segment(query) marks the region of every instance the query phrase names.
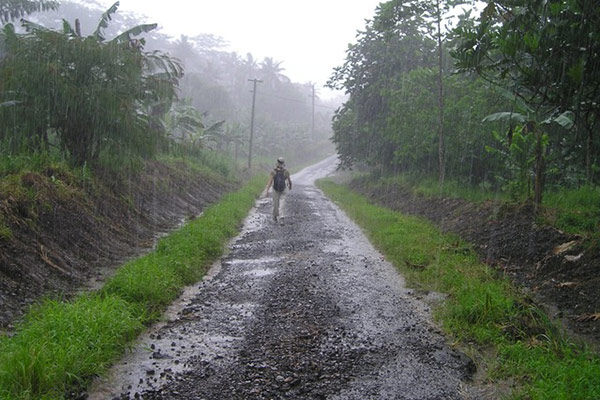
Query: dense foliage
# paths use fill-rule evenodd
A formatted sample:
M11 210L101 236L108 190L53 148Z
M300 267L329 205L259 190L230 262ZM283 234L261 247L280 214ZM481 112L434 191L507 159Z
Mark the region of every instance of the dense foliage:
M315 107L311 107L313 84L296 84L285 76L282 63L268 57L259 62L250 53L243 57L223 50L226 45L223 39L207 34L192 37L180 36L177 40L155 31L156 24L141 24L136 15L116 13L118 2L104 13L93 4L62 1L59 10L32 14L31 21L5 25L0 33L0 156L5 158L50 152L79 166L101 164L118 170L126 163L164 153L187 157L205 154L207 150L237 159L244 165L248 154L252 98L250 78L262 80L257 86L253 156L270 160L283 155L293 164L305 162L334 151L329 141L331 117L337 103L327 104L315 96ZM49 1L35 2L16 1L6 22L24 15L26 11L20 5L29 4L27 12L55 9L58 3Z
M53 10L58 7L58 3L56 1L48 0L11 0L9 1L4 1L0 2L0 24L3 24L9 21L11 21L36 11Z
M436 21L452 2L433 3L419 0L406 1L392 0L380 4L375 15L348 50L345 63L335 70L328 85L346 90L350 98L336 113L333 126L335 143L345 167L365 163L383 172L405 172L415 174L439 175L442 184L445 169L452 180L507 189L518 197L533 196L540 203L544 184L577 185L598 181L600 145L597 133L598 83L599 9L592 1L490 1L478 19L469 11L454 19L457 27L443 35L435 30ZM435 53L442 49L442 57Z
M600 20L600 10L595 1L586 0L570 1L499 1L490 1L476 24L462 27L458 30L462 40L455 53L461 70L476 72L485 79L508 90L518 100L522 100L516 118L516 124L525 127L524 131L536 136L535 155L535 197L537 203L541 202L541 194L545 178L545 170L549 156L560 158L561 154L553 155L553 150L565 150L570 153L573 145L585 148L585 153L578 156L585 160L585 175L588 181L592 181L592 166L594 134L600 108L597 101L600 96L598 85L600 38L598 27ZM546 149L548 128L541 126L557 123L568 129L554 133L556 142L561 143L563 149ZM572 122L577 122L578 135L587 130L587 142L582 137L568 143L573 132L568 131L572 126Z
M104 29L117 7L118 2L102 16L95 33L86 37L81 36L77 23L75 30L64 20L63 31L55 31L24 21L27 33L17 35L12 24L5 25L3 38L7 50L0 66L2 104L0 108L0 139L14 152L24 147L42 150L55 143L77 166L95 162L104 154L117 154L149 156L155 153L166 134L161 119L176 97L175 88L182 73L180 65L166 55L156 52L143 52L144 41L133 39L139 34L154 29L157 25L142 25L132 28L110 40L104 38Z

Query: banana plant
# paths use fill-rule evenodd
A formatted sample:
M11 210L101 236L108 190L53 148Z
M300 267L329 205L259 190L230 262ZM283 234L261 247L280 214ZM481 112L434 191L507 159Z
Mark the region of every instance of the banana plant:
M553 124L557 124L565 129L569 130L574 126L573 113L569 110L561 112L557 107L541 107L535 110L526 103L522 98L515 95L503 89L499 92L512 101L516 110L506 111L494 113L487 116L483 119L483 122L491 122L502 121L509 124L508 137L508 145L511 146L515 127L518 128L518 134L527 135L531 135L535 138L534 155L535 161L534 166L535 170L534 181L534 201L536 208L541 205L544 181L545 168L546 166L545 148L548 142L548 136L544 131L544 127Z
M10 21L12 21L34 12L52 10L56 10L59 5L57 1L51 0L13 0L9 1L0 1L0 24L4 24Z
M117 1L102 15L94 33L86 37L81 37L78 20L74 26L63 20L62 31L55 31L29 21L22 21L27 33L22 35L16 33L11 23L3 29L6 56L1 60L0 73L4 73L0 102L4 104L0 109L10 107L14 110L12 120L15 128L0 135L34 136L34 143L47 143L46 131L56 132L60 146L76 165L95 162L103 153L122 154L124 158L134 154L144 157L152 156L166 140L164 117L177 97L176 90L178 80L184 73L179 61L159 51L144 52L144 39L137 36L155 29L157 24L138 25L109 40L104 33L119 5ZM9 114L0 112L0 126L7 126Z
M165 120L170 137L176 141L187 142L194 137L195 133L202 131L205 127L202 121L202 115L198 110L189 104L189 100L173 104L168 114L166 115Z

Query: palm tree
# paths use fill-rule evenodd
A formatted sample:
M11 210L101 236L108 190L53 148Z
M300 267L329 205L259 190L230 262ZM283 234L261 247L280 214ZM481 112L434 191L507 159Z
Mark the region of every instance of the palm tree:
M243 67L246 72L248 76L256 70L258 69L258 65L251 53L246 53L246 58L243 62Z
M180 35L179 39L175 41L173 48L173 56L180 60L187 71L192 72L198 72L201 64L201 60L199 59L198 54L193 43L188 36L184 35Z
M281 73L285 69L281 67L282 61L276 61L270 57L265 57L263 61L261 62L260 67L262 78L265 83L269 88L274 89L278 87L280 83L285 82L290 82L289 78Z

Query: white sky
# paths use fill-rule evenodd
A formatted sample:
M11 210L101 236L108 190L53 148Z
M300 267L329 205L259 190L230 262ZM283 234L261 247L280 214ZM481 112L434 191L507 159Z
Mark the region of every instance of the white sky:
M148 17L147 22L156 22L164 32L176 38L181 34L192 36L202 33L214 34L229 42L228 51L234 51L243 56L249 52L259 61L268 56L282 62L283 73L295 82L303 83L311 81L317 84L318 92L323 98L333 94L322 87L331 75L333 68L344 63L346 46L355 42L356 31L365 29L365 19L371 19L380 0L169 0L121 0L119 11L131 11ZM100 0L107 8L115 1L109 0Z

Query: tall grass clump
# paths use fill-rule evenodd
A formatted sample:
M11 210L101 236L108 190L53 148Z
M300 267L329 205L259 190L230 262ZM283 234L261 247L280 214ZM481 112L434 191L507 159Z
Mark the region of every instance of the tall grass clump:
M12 230L5 220L5 218L0 212L0 241L4 240L7 241L12 240L13 236L13 234Z
M600 359L598 355L568 340L560 330L550 322L546 315L507 280L479 261L471 247L453 235L443 235L428 221L369 204L366 198L330 181L318 181L318 186L354 220L361 226L375 246L403 273L409 286L421 290L447 293L447 298L434 312L447 333L465 346L473 343L481 348L492 349L493 356L486 359L491 379L511 379L518 383L512 398L547 399L589 399L600 398Z
M600 235L600 187L587 185L576 189L569 189L561 188L555 191L545 193L544 202L548 209L545 214L549 221L558 227L558 228L571 233L580 233L596 236L598 239Z
M18 151L9 151L11 145L5 140L0 140L0 176L18 173L24 171L42 172L50 167L55 168L66 168L66 163L63 156L54 151L39 149L33 151L24 145L22 149Z
M231 176L234 172L235 163L231 158L224 154L212 151L206 148L185 146L180 144L173 143L170 153L161 154L156 158L168 164L178 163L182 162L193 171L198 172L207 173L212 175L216 174L227 177Z
M225 195L219 203L207 208L201 216L160 241L152 253L127 263L97 292L79 296L70 301L47 300L30 311L16 329L13 336L0 336L0 400L62 399L73 388L84 386L95 376L100 374L125 351L128 345L141 331L145 325L155 320L168 304L176 298L184 286L200 279L208 268L222 253L227 241L237 233L239 226L263 188L266 177L258 176L237 192Z
M569 233L582 235L598 242L600 241L600 186L587 185L577 188L552 187L545 192L543 198L543 206L540 213L541 221ZM457 181L447 180L443 187L439 186L438 180L430 177L414 174L402 174L388 177L369 174L356 179L356 184L374 190L386 192L395 187L399 187L404 191L427 198L445 197L450 198L458 198L477 203L481 203L489 200L502 202L515 205L515 201L506 193L500 190L494 190L490 184L485 182L477 186L471 185ZM527 201L524 197L521 201Z
M69 303L52 300L45 301L43 305L33 308L19 327L15 336L10 338L4 337L0 339L0 399L19 399L62 398L69 387L81 385L85 379L100 373L124 351L127 342L131 341L142 329L140 317L144 310L116 296L102 296L94 294L79 297L76 301Z
M356 176L354 182L359 186L373 190L387 192L394 188L399 188L403 191L410 193L416 196L427 198L436 198L440 197L453 198L458 198L477 203L481 203L490 200L508 201L509 197L507 194L493 188L488 182L483 182L477 186L455 180L446 180L441 188L439 184L438 179L428 176L420 174L400 174L392 176L383 176L372 173Z

